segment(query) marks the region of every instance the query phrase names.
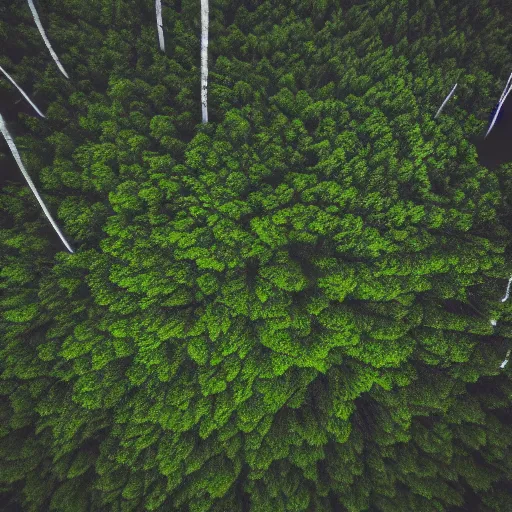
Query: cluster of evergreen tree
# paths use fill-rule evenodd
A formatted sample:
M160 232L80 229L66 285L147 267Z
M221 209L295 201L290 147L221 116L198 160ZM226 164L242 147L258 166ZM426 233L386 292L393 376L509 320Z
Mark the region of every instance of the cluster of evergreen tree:
M490 0L311 0L213 0L209 7L208 123L201 124L200 0L162 1L165 53L159 48L153 0L49 0L38 4L39 14L70 80L61 74L46 51L24 0L0 3L0 63L41 107L47 118L11 109L20 95L7 80L0 81L1 104L27 168L76 252L66 253L25 183L8 182L0 196L0 498L24 511L343 512L434 512L470 510L508 512L512 501L512 430L510 366L500 369L512 331L511 302L499 302L512 269L511 240L512 164L493 170L480 166L471 138L485 133L489 114L510 72L512 33L499 2ZM456 81L459 88L436 120L433 115ZM2 167L11 158L3 145Z

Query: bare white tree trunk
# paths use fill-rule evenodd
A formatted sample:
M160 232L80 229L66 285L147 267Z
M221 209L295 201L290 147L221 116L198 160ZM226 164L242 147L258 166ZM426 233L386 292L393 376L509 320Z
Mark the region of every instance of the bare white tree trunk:
M156 7L157 29L159 38L159 42L161 51L165 51L164 35L163 31L162 10L161 0L156 0Z
M512 72L511 75L510 75L506 85L500 97L500 101L502 101L505 95L507 88L508 88L512 78Z
M44 115L31 100L28 96L7 72L0 66L0 70L7 78L19 91L27 101L35 110L40 116L44 118L45 117Z
M505 296L500 300L503 302L505 302L509 297L509 293L512 280L512 277L510 277L507 287Z
M510 349L509 349L506 354L506 358L505 359L500 366L500 368L504 368L507 364L509 360L508 358L510 357L511 351Z
M508 95L512 89L512 85L511 85L505 95L502 94L502 98L499 103L498 107L496 111L491 124L484 138L486 138L492 129L494 125L500 111Z
M58 67L65 77L69 79L68 75L64 69L52 47L47 37L33 2L33 0L28 0L28 3L33 16L34 20L41 35L47 48Z
M202 114L202 123L208 123L207 100L207 89L208 67L208 34L209 12L208 0L201 0L201 92Z
M436 119L440 113L453 94L457 86L457 82L454 87L453 87L451 91L448 95L443 102L441 106L437 112L435 116Z
M512 277L510 277L508 283L505 295L501 300L501 302L505 302L509 297L510 288L512 280ZM506 354L505 360L501 363L500 368L503 368L502 369L508 364L510 355L511 353L511 349L509 349ZM496 320L492 320L490 321L493 326L497 324ZM512 79L512 75L511 73L511 77Z
M0 113L0 130L6 141L14 157L16 162L27 182L42 208L46 216L57 233L68 250L73 254L73 250L65 239L60 230L56 224L34 185L24 166L16 146L12 138L7 129L3 116Z

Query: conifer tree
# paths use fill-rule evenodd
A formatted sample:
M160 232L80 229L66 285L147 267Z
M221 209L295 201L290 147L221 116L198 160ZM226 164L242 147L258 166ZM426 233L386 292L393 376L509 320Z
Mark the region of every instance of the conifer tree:
M8 183L0 192L0 401L0 493L25 511L292 511L459 512L470 504L485 512L508 512L511 498L512 458L510 365L499 367L510 346L510 300L504 283L512 274L508 248L512 183L509 163L492 170L479 164L472 139L485 133L489 111L509 75L511 30L497 2L381 0L339 6L336 2L216 2L203 20L204 2L180 2L165 6L164 19L174 37L164 52L155 43L155 2L48 0L45 20L75 78L64 82L51 71L28 10L0 3L0 43L6 50L2 67L15 70L18 83L30 83L46 119L7 109L5 115L25 163L77 248L73 254L61 253L60 241L42 220L24 183ZM196 37L208 26L209 117L197 124L207 88L198 90L198 67L208 64ZM432 115L455 82L458 99L435 120ZM5 80L2 91L16 97Z

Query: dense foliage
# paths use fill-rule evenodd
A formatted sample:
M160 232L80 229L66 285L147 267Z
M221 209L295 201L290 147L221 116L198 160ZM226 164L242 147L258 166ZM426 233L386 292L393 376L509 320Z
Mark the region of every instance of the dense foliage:
M509 512L512 498L512 430L510 366L500 369L511 334L511 302L500 302L511 270L509 221L512 186L510 163L492 171L479 165L472 139L482 134L510 71L512 33L497 2L482 0L373 0L366 2L303 1L214 0L210 4L208 124L200 124L200 1L163 2L165 54L159 50L153 0L51 0L37 2L41 19L70 79L59 73L41 40L24 0L0 3L0 63L32 97L48 118L27 112L9 119L28 170L76 252L69 255L49 226L26 184L13 182L2 188L0 228L0 493L25 511L138 511L231 512L338 511L421 512L469 510ZM3 103L18 101L19 93L4 79L0 84ZM459 87L437 120L432 117L456 81Z

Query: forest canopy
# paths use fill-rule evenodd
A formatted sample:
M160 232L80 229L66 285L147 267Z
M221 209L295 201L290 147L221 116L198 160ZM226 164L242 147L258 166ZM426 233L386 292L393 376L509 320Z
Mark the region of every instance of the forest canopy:
M0 3L0 63L46 115L39 117L7 78L0 81L0 106L27 170L75 252L66 251L22 178L2 184L0 202L0 498L8 511L359 512L509 512L512 498L512 430L510 366L499 367L511 345L512 301L500 302L512 272L511 239L512 163L491 170L479 164L473 140L482 135L511 70L512 35L505 2L490 0L282 0L213 0L209 6L208 123L201 123L200 0L161 1L165 51L160 48L154 0L49 0L36 2L41 21L70 79L61 74L45 47L25 0ZM0 167L13 166L7 145L1 145ZM433 116L456 82L457 88L437 119Z

